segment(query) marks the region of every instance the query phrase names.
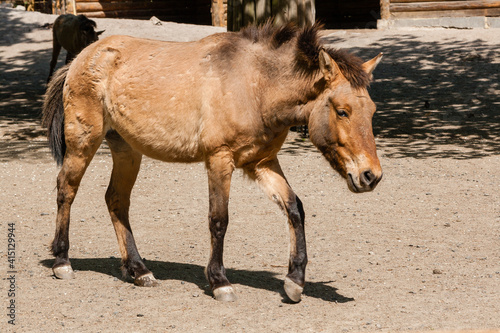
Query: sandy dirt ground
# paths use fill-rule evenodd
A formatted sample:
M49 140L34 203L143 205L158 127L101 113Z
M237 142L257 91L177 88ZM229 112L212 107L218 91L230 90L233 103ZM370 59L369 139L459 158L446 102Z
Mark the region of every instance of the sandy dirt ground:
M140 253L161 283L158 288L140 288L121 276L118 246L103 198L112 166L108 148L103 144L86 173L72 210L70 255L77 279L66 281L54 279L50 268L53 261L47 247L53 238L56 210L55 182L58 169L49 154L39 117L51 53L51 31L45 27L56 17L0 8L0 212L1 332L375 332L500 330L500 30L453 30L325 31L325 40L334 47L348 47L366 60L383 51L386 56L376 71L370 94L379 107L373 124L385 177L374 192L360 195L350 194L344 181L327 164L307 139L291 134L279 156L290 183L305 204L309 262L303 300L297 304L287 303L281 290L288 257L288 232L285 218L252 182L235 172L230 203L230 225L226 239L225 264L239 298L234 304L217 303L212 297L202 271L209 255L209 235L207 225L208 189L203 165L168 164L145 158L132 196L131 219ZM222 30L218 28L167 23L155 25L148 21L98 19L98 29L107 29L103 36L122 34L166 40L191 41ZM15 239L15 257L9 264L8 239ZM9 316L14 300L15 326L8 324Z

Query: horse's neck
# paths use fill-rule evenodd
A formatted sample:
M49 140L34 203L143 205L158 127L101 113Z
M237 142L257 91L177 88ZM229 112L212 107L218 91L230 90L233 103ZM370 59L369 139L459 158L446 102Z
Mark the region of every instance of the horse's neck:
M308 123L309 115L314 105L319 94L315 85L320 79L320 76L310 77L306 77L295 74L291 74L281 77L277 85L267 90L267 103L265 112L271 120L277 124L270 125L292 126L305 125Z

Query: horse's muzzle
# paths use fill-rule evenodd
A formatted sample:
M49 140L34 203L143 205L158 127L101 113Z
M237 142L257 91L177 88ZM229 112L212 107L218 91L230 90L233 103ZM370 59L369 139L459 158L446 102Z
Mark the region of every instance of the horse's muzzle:
M348 173L347 179L347 183L350 190L355 193L361 193L371 191L375 188L382 178L383 175L381 171L379 175L377 175L371 170L365 170L358 175L360 176L353 175L352 173Z

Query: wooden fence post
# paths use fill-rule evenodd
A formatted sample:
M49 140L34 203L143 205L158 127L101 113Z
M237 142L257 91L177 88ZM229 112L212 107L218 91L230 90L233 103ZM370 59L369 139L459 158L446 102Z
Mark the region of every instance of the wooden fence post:
M390 18L390 0L380 0L380 4L381 18L383 20L389 20Z
M212 25L215 26L221 27L226 25L226 21L225 17L226 15L224 5L224 0L212 0L211 12L212 16Z
M262 23L266 21L267 19L271 17L271 12L272 14L271 7L271 1L267 0L256 0L256 7L255 5L257 23Z
M265 22L269 18L274 17L275 24L280 25L292 21L301 27L314 24L315 20L315 0L228 0L227 15L228 31L237 31L241 28L249 24L257 23L257 24Z

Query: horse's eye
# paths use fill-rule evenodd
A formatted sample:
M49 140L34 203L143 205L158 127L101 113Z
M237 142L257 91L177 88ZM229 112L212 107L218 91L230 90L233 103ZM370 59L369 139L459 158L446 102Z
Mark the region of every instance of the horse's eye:
M346 111L341 109L339 109L338 108L337 113L340 117L348 117L348 115Z

